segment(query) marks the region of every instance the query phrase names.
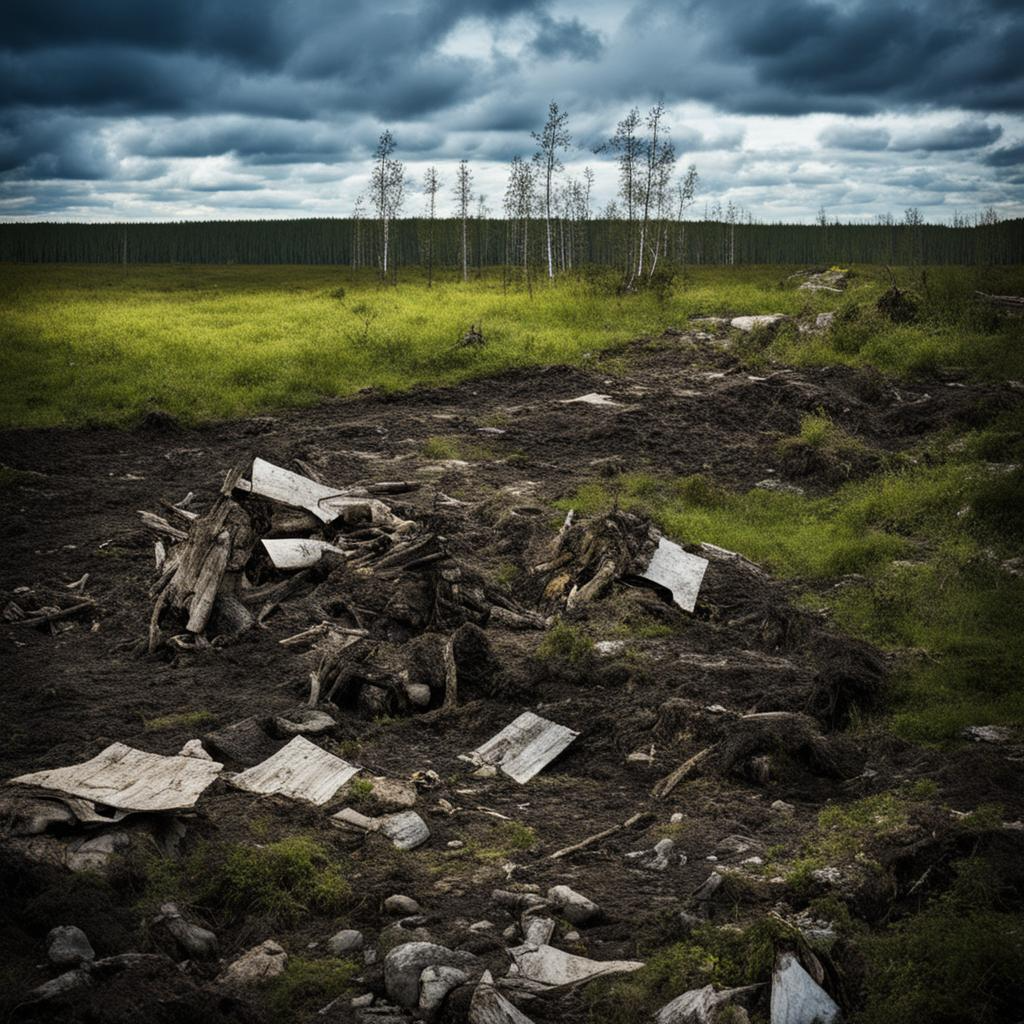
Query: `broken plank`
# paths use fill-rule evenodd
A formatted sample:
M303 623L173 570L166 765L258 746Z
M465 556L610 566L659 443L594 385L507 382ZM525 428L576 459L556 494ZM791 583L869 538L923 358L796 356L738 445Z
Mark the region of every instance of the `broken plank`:
M337 791L361 770L300 736L296 736L280 750L269 758L230 779L232 785L252 793L277 795L304 800L317 805L327 803Z
M214 780L223 768L222 764L189 757L159 755L138 750L121 743L113 743L90 760L79 764L27 774L14 778L11 782L53 790L125 811L148 812L180 811L191 808L201 794Z
M469 758L476 763L493 765L520 784L527 782L570 745L580 733L544 719L531 712L524 712L504 729L470 754Z
M701 584L709 563L707 559L687 552L679 545L661 536L657 548L641 578L655 583L669 590L676 604L688 612L694 611Z
M307 538L289 538L287 539L265 539L261 542L275 568L282 570L292 570L312 567L318 563L325 553L330 552L343 556L347 553L341 548L326 541Z

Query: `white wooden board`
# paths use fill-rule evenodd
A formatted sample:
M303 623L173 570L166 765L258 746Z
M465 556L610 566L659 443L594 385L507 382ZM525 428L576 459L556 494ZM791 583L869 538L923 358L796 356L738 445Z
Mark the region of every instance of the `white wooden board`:
M275 568L283 570L293 570L311 567L318 562L324 553L328 551L344 555L343 549L326 541L315 539L263 539L262 543Z
M361 770L337 757L301 736L296 736L270 758L234 776L230 781L234 786L254 793L280 795L321 805L329 801L342 786Z
M290 506L306 509L327 524L336 519L346 501L350 502L339 489L320 484L306 477L277 466L257 457L253 463L251 474L251 489L253 493Z
M201 793L211 784L223 768L222 764L190 757L159 755L138 750L120 743L113 743L89 761L75 765L18 776L13 782L49 789L128 812L156 812L185 810L193 807Z
M662 536L652 558L641 578L657 583L667 588L672 594L674 601L686 611L693 612L705 572L709 563L707 559L688 553L677 544Z
M521 785L528 781L570 745L579 733L568 728L544 719L531 712L524 712L504 729L470 754L470 759L477 763L494 765Z

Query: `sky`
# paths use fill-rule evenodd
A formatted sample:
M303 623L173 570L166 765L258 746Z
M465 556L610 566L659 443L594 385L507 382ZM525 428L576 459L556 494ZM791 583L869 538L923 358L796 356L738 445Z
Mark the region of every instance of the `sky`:
M864 222L914 206L936 223L993 206L1001 217L1024 216L1024 4L1016 0L405 0L5 0L0 37L0 220L132 221L349 216L368 179L372 154L381 130L390 128L410 179L403 214L421 213L423 171L436 163L443 179L441 212L452 211L455 164L466 157L489 210L500 213L509 159L534 153L530 132L542 127L551 99L567 112L574 143L564 156L567 175L593 167L595 209L600 210L617 192L617 172L612 155L594 151L631 107L665 103L681 168L695 162L701 179L694 215L708 204L733 202L759 220L812 221L823 206L830 218Z

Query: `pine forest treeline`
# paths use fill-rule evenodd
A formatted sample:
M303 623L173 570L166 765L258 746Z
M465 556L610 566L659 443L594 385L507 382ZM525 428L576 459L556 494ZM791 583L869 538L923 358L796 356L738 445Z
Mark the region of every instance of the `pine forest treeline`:
M28 223L0 224L0 262L281 264L377 267L379 246L373 218L321 219L122 224ZM779 264L1018 264L1024 261L1024 219L972 226L831 224L827 225L734 223L702 219L675 223L663 239L662 258L668 265ZM510 272L547 276L546 224L543 218L514 216L510 219L484 218L404 218L389 221L389 249L395 268L418 266L463 271L463 237L465 241L467 274L485 267L508 267ZM602 219L552 222L552 250L555 269L594 266L620 267L626 221Z

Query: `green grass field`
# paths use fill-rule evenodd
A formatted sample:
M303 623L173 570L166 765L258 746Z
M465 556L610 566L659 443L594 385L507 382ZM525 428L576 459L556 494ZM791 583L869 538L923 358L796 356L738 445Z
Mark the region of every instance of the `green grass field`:
M869 363L902 374L952 365L994 377L1024 375L1024 346L1011 344L968 299L979 282L990 291L1024 290L1021 270L931 270L922 287L920 272L900 271L901 284L927 293L929 314L914 326L894 328L871 311L889 279L881 268L857 268L851 288L844 295L799 293L784 267L688 268L665 294L617 295L615 275L604 272L536 285L531 296L521 288L504 289L498 273L467 283L439 280L432 289L412 272L396 288L380 286L370 270L356 275L343 268L296 266L190 266L0 265L0 426L102 423L124 425L156 407L189 422L240 416L351 393L368 386L397 389L423 383L447 383L516 366L581 362L600 349L684 323L689 314L814 313L838 307L842 322L832 338L810 342L786 331L766 351L750 354L793 362ZM460 348L458 341L471 325L481 326L487 343L481 348Z

